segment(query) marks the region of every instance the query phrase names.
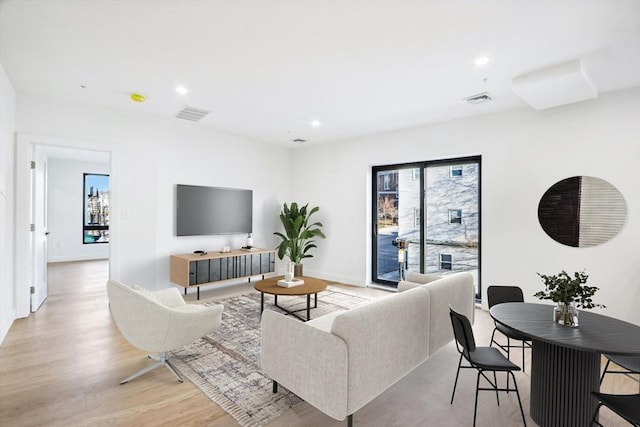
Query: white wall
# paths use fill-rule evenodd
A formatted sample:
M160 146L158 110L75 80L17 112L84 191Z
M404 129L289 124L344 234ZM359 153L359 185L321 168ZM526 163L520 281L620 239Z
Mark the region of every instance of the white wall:
M274 247L277 241L272 234L279 226L278 214L281 203L288 198L290 187L288 175L281 173L281 165L290 163L290 154L288 150L206 130L194 124L176 119L157 119L149 116L54 102L22 95L18 100L16 126L19 136L19 152L22 144L66 145L76 148L86 147L112 152L111 189L111 277L131 284L136 283L151 288L169 287L169 254L186 253L197 249L217 250L223 246L239 247L245 244L246 235L190 237L176 237L174 229L175 185L179 183L252 189L254 198L254 245L264 247Z
M554 274L564 269L570 272L585 269L590 276L588 284L602 288L596 295L596 301L610 307L603 312L640 325L640 195L637 170L640 159L640 88L605 95L594 100L543 111L525 109L367 137L328 145L308 146L294 151L293 173L306 179L295 181L293 191L294 199L320 206L317 220L324 222L328 240L320 242L314 258L305 261L305 272L325 278L361 285L370 282L371 230L371 166L482 154L482 284L484 288L492 284L513 284L521 286L528 301L539 301L531 295L542 288L542 283L535 273ZM574 248L561 245L549 238L538 224L537 205L542 194L558 180L575 175L588 175L605 179L617 187L627 200L628 219L621 232L609 242L592 248Z
M83 244L83 206L84 202L83 185L83 173L110 174L110 166L106 164L67 160L50 158L48 162L48 230L50 234L48 240L48 262L55 262L100 259L109 258L109 243L93 244Z
M371 166L482 154L482 285L513 283L523 287L527 300L542 286L536 274L587 269L591 284L601 287L596 300L609 306L605 313L640 324L640 288L636 282L640 272L640 194L635 170L640 159L640 123L636 118L640 108L640 88L602 96L598 99L539 112L527 109L400 131L326 145L303 147L293 151L208 131L189 123L51 102L41 98L19 97L15 129L30 136L22 140L76 146L113 147L112 186L119 199L112 206L112 278L156 288L168 286L169 254L197 249L214 250L224 245L241 246L246 236L174 237L174 184L181 183L254 189L254 239L256 246L273 247L278 241L270 234L279 227L277 214L283 201L309 202L322 208L316 218L324 223L328 239L320 242L314 258L305 261L306 274L361 285L370 282L370 240ZM598 247L577 249L559 245L542 231L537 220L537 204L542 194L556 181L572 175L595 175L615 185L627 199L628 219L621 233L609 242ZM288 174L282 171L281 164L292 164ZM290 176L305 177L293 181Z
M14 132L16 93L3 68L0 63L0 342L2 342L14 319L16 314L14 279L14 231L15 227L14 214Z

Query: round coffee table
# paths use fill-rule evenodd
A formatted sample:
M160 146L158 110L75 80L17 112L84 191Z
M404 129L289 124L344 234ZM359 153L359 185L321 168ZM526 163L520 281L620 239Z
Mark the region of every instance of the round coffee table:
M301 320L306 321L310 320L310 309L317 308L317 296L318 292L324 291L327 286L325 281L319 279L303 276L298 278L303 279L305 284L288 288L277 285L278 280L282 280L284 276L280 276L262 280L255 283L254 288L261 293L261 314L264 309L264 294L269 294L274 295L274 305L285 312ZM278 296L306 296L307 300L306 309L307 318L305 319L298 315L297 312L306 310L305 309L291 311L283 307L278 305ZM311 307L311 295L314 294L314 306Z

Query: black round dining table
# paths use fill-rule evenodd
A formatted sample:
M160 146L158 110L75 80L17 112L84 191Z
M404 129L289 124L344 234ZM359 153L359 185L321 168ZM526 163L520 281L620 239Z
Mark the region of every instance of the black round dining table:
M530 415L537 424L544 427L589 426L598 401L591 395L591 391L598 391L601 365L601 354L626 355L640 355L640 326L610 317L583 310L579 312L579 325L575 327L560 325L553 321L553 305L516 302L499 304L492 307L489 312L495 321L515 330L530 338L532 342L532 353Z

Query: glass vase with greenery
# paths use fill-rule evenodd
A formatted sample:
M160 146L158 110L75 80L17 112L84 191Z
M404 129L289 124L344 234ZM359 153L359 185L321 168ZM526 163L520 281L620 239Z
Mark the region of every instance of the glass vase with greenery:
M534 294L537 298L551 300L557 304L554 314L554 320L558 323L570 326L578 326L578 313L576 308L590 309L598 307L605 308L604 305L594 303L592 298L599 287L585 285L589 276L584 271L576 272L571 276L564 270L556 275L545 275L537 273L543 281L545 285L545 289Z

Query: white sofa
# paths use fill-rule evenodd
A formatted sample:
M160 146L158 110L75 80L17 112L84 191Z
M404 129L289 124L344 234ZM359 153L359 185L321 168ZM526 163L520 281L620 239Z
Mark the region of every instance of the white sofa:
M321 411L338 420L348 419L351 426L353 414L430 357L454 338L449 316L449 305L473 321L474 305L473 277L468 273L457 273L425 284L403 282L403 291L355 307L349 310L322 316L305 323L273 311L265 311L262 316L261 365L263 372L274 381L274 393L279 383Z

